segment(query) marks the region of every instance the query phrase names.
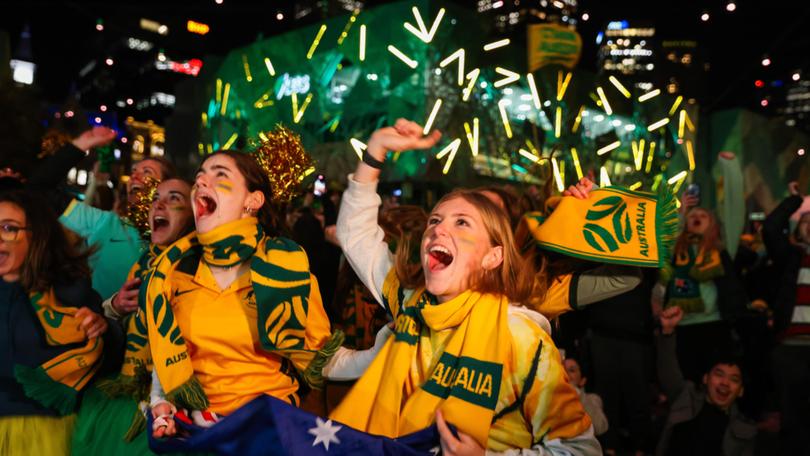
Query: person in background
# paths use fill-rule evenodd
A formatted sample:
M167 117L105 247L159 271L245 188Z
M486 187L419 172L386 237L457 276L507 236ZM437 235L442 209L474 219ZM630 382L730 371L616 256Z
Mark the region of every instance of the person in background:
M592 390L604 400L604 409L612 428L601 438L607 454L626 446L637 455L648 453L654 443L650 421L652 392L650 386L653 377L654 347L652 334L654 326L652 309L650 304L652 289L657 277L657 269L643 267L641 284L629 291L587 306L584 311L587 336L585 344L590 354L592 379L590 383ZM628 440L625 445L620 438L627 429Z
M73 199L64 208L59 220L63 225L87 240L88 245L96 249L89 262L93 271L93 287L105 298L112 296L126 280L127 273L132 264L136 262L148 243L141 236L140 232L126 218L126 205L117 212L101 210ZM175 173L173 165L162 157L152 157L133 164L126 186L129 202L134 202L138 192L144 188L147 178L159 181L173 177Z
M576 389L585 410L590 417L594 427L594 431L595 435L600 436L607 432L609 425L607 418L604 413L602 400L598 394L585 392L585 386L587 382L587 377L583 376L580 364L577 359L567 356L563 363L569 381Z
M184 180L172 178L162 181L157 187L149 212L150 246L130 269L127 280L120 289L102 304L106 316L126 329L135 325L145 325L143 312L133 314L138 308L138 298L142 279L159 254L178 239L194 230L190 196L191 186ZM147 435L132 428L134 418L140 413L139 402L149 400L146 396L139 397L130 391L125 392L120 388L110 387L111 381L107 379L97 387L89 388L80 408L72 441L72 454L79 455L113 454L118 455L147 455L152 454L148 447ZM127 331L134 335L128 343L135 344L138 340L134 331ZM129 373L135 375L139 367L133 365ZM112 382L124 381L120 377ZM140 367L148 370L147 364Z
M710 352L705 347L720 347L728 351L734 343L733 325L736 318L747 308L748 300L744 288L737 277L731 259L723 246L720 226L715 214L704 208L696 206L696 198L684 192L681 209L684 216L684 223L675 245L671 264L661 270L658 282L666 287L664 307L678 306L685 312L680 324L678 343L678 359L685 376L692 381L698 381L709 365Z
M664 309L660 316L661 332L657 341L658 356L657 361L659 382L669 401L670 409L656 452L657 456L753 456L757 430L756 425L739 411L736 400L743 395L743 376L739 363L732 357L718 356L702 377L702 388L696 387L694 383L684 378L675 355L676 340L675 329L685 314L678 306ZM705 346L704 350L711 351L711 347Z
M774 329L777 334L778 342L772 353L773 373L781 415L781 430L782 454L789 455L806 453L810 445L810 365L810 212L801 213L794 233L789 235L789 222L791 215L801 207L804 197L797 182L790 182L789 187L790 195L767 216L763 228L763 238L769 255L781 276L773 303L774 317Z
M120 362L124 341L122 331L102 317L101 298L91 287L86 253L76 251L68 241L51 208L37 193L22 189L0 192L0 329L0 455L67 455L75 418L73 414L87 384L95 376L113 371Z

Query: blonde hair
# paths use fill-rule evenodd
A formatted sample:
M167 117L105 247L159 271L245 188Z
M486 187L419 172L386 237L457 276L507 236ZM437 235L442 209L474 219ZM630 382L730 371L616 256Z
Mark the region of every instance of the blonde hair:
M472 278L471 289L480 292L506 296L513 303L525 303L532 294L533 280L532 267L523 259L517 248L507 213L478 190L458 189L441 198L436 206L459 197L471 204L478 210L489 238L492 247L499 246L503 249L503 260L500 265L490 270L481 270L478 276ZM410 242L401 242L397 247L395 264L396 272L402 286L406 288L418 288L424 286L425 277L423 271L416 275L408 276L409 252L411 251Z

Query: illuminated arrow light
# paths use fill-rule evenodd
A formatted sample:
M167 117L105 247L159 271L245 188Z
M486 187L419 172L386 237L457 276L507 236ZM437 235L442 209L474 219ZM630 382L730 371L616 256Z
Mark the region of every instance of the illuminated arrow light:
M596 90L603 107L605 111L608 115L612 115L612 109L605 95L603 88L600 85Z
M423 131L423 135L427 135L431 129L436 116L441 106L442 102L441 98L438 98L435 102L427 121L424 126Z
M540 157L522 148L520 148L518 152L522 156L526 158L535 163L537 163L540 161Z
M512 132L508 117L506 110L506 102L509 100L501 100L498 102L498 106L506 134L508 138L512 138Z
M510 40L511 39L508 38L500 40L484 45L483 50L485 51L489 51L502 47L506 46L510 44Z
M611 76L610 75L609 80L627 99L631 98L631 94L621 83L615 76Z
M362 160L363 151L367 150L367 145L359 140L355 138L351 138L350 143L356 154L357 154L358 158Z
M464 122L464 126L467 139L471 149L472 154L474 157L478 155L479 133L479 120L477 117L473 119L473 123L472 132L469 123Z
M605 167L603 165L600 169L600 187L604 188L605 187L611 186L612 184L607 171Z
M446 163L443 169L443 174L447 174L451 166L458 149L459 149L461 142L461 138L456 138L447 146L440 151L436 156L437 159L441 159L448 154L450 154Z
M445 13L445 8L440 9L429 30L428 29L425 24L418 9L414 6L412 10L418 26L418 29L406 21L403 25L406 29L425 43L430 43L434 37L440 23Z
M638 99L639 102L644 102L648 100L653 98L661 93L660 89L656 89L651 91L640 96Z
M647 127L648 131L653 131L666 125L669 123L670 119L667 117L655 122Z
M459 86L462 86L464 82L465 51L464 49L463 49L458 49L458 50L440 62L440 67L445 67L451 63L455 60L458 60L458 64L457 81Z
M326 24L322 24L315 38L312 43L306 56L307 60L311 59L321 39L327 28Z
M493 83L494 87L499 88L505 85L518 81L520 78L520 74L505 69L500 67L496 67L494 71L506 77L498 80Z
M410 58L403 53L398 49L392 45L389 45L387 49L390 52L408 66L413 69L417 68L418 62Z
M527 77L528 83L535 108L539 110L542 109L541 101L540 98L539 93L536 86L533 74L529 73L528 72Z
M609 144L597 150L597 155L601 156L617 148L621 145L621 141L616 141L614 142Z

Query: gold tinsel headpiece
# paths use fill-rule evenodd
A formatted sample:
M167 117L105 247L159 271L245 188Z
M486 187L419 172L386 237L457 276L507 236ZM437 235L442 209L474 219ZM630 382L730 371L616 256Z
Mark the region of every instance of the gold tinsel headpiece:
M148 239L150 235L149 212L157 187L160 182L156 179L146 176L143 182L143 186L135 191L135 196L134 201L128 204L127 209L127 216L128 220L139 232L144 239Z
M300 136L279 123L274 130L266 133L262 140L256 144L253 153L257 162L267 175L271 184L274 203L285 203L291 201L297 193L298 186L305 176L310 172L314 164L313 160L304 149Z
M51 127L44 135L41 142L41 149L38 158L41 158L52 155L62 146L72 141L72 137L67 133Z

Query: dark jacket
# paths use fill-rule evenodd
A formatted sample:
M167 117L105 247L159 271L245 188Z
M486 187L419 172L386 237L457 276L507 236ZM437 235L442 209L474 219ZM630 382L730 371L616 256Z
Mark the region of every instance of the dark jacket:
M763 238L768 253L778 271L781 271L779 283L775 292L774 301L771 305L774 312L774 330L778 333L782 332L789 326L796 301L797 281L798 272L801 266L802 250L797 246L791 243L789 237L789 218L802 205L803 197L793 195L787 198L778 205L768 216L764 222L762 230Z
M29 300L27 293L18 282L9 283L0 279L0 416L57 415L54 411L48 409L26 396L21 385L16 380L14 374L14 365L19 364L34 368L73 347L52 346L47 344L44 331ZM103 316L100 296L91 287L89 279L55 285L55 291L57 299L61 305L73 307L87 307ZM124 335L120 325L108 321L108 329L104 336L104 357L101 368L96 377L117 371L123 358Z
M698 416L702 408L706 403L706 393L704 389L698 388L691 382L685 380L680 370L676 356L676 336L658 336L657 345L658 354L657 362L659 381L663 390L670 402L670 410L655 455L665 455L670 443L670 436L675 425L691 420ZM729 412L729 423L726 429L722 444L724 456L752 456L754 452L757 429L755 423L746 418L739 410L734 403Z

